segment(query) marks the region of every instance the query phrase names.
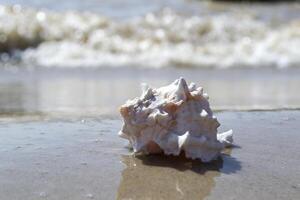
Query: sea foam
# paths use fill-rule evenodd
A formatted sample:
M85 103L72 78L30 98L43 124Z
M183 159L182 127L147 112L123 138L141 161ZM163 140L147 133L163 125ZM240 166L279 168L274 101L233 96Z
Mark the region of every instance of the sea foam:
M278 68L300 66L300 20L295 19L279 25L275 25L250 14L244 13L226 13L210 15L186 15L167 8L160 11L124 20L118 20L92 13L72 11L57 12L24 8L20 6L0 6L0 50L13 56L16 49L23 64L51 67L118 67L122 66L151 67L157 68L173 66L181 67L219 68L242 67L274 67Z

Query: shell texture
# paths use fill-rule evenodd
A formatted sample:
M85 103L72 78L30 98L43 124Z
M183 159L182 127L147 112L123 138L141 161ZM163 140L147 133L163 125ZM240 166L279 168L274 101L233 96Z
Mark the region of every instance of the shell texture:
M213 113L208 102L208 96L201 87L197 87L194 83L187 84L183 78L179 78L169 85L155 89L144 85L142 95L138 98L132 100L128 100L125 104L120 107L120 112L124 120L124 124L121 131L119 132L119 136L128 140L132 146L135 153L140 152L147 153L163 153L169 155L179 155L183 150L187 158L200 159L205 163L217 158L223 148L231 145L233 141L232 130L218 134L217 129L220 125Z

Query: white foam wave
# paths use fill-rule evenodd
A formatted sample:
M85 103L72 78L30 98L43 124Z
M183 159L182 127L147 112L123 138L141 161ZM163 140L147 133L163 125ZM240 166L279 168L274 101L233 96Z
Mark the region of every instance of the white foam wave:
M0 6L0 50L7 51L18 48L26 49L21 53L21 60L29 65L75 67L123 66L162 67L168 66L193 67L213 67L217 68L240 67L261 67L265 66L280 67L300 66L300 20L294 20L278 26L273 26L267 22L245 13L220 14L201 16L189 16L180 14L168 8L156 13L150 13L142 17L120 21L113 20L106 17L90 13L37 11L29 8L24 9L19 6Z

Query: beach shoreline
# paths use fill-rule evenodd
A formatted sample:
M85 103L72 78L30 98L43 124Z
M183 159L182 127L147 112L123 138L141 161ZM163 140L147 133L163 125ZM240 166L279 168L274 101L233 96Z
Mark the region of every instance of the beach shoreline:
M298 86L300 82L299 76L300 70L296 68L280 70L268 69L238 69L216 70L192 69L179 69L173 68L159 69L140 69L134 68L106 69L84 69L38 68L33 70L27 69L18 69L17 71L5 70L1 70L0 77L0 109L2 116L8 114L14 114L17 116L35 115L36 116L56 116L73 117L87 116L95 117L103 115L113 117L118 116L118 107L124 103L127 99L131 99L141 95L141 83L146 83L153 87L157 87L169 84L179 77L183 77L189 82L194 82L199 86L203 87L205 92L209 94L211 107L215 111L237 111L242 110L246 111L257 110L292 110L300 108Z
M300 50L300 2L258 3L228 3L205 0L151 0L110 0L104 1L58 0L0 0L0 200L81 200L85 199L106 200L161 200L176 199L203 200L238 199L249 200L258 199L291 200L300 199L300 131ZM220 123L219 132L233 129L234 147L223 150L217 159L209 163L184 158L183 152L178 157L161 155L134 155L126 140L117 136L123 122L118 108L128 100L138 97L142 94L141 84L145 83L155 89L169 84L181 77L201 87L208 95L210 107Z

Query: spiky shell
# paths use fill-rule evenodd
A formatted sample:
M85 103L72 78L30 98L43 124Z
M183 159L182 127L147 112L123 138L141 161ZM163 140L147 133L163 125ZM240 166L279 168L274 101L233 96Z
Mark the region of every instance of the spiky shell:
M120 112L124 120L124 125L118 135L123 138L128 139L133 148L134 152L155 153L164 153L168 155L179 155L181 151L185 152L186 157L194 159L198 158L204 162L208 162L216 158L225 146L232 144L232 130L223 134L217 134L217 129L220 125L209 106L208 95L204 93L202 87L197 87L193 82L188 86L184 78L179 78L169 85L161 88L153 89L145 85L141 97L128 101L120 107Z

